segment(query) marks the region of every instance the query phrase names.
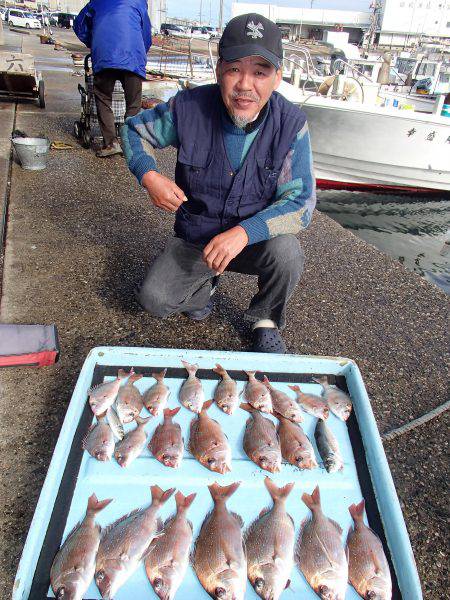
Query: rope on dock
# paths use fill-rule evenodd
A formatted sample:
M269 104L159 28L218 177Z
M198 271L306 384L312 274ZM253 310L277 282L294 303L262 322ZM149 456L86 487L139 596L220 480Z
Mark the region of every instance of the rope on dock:
M443 413L450 408L450 401L448 401L443 404L439 406L427 413L423 415L400 427L391 430L382 434L381 437L383 441L390 441L418 427Z

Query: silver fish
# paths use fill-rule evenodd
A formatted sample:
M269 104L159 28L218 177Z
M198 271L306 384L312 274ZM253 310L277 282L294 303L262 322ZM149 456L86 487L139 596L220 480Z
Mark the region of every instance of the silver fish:
M242 534L242 519L234 513L230 513L225 505L227 500L236 490L241 483L234 483L228 486L222 487L215 483L208 487L214 502L214 509L206 516L197 539L193 556L193 567L202 585L211 597L222 600L244 600L247 577L247 566Z
M167 372L167 369L165 369L159 373L152 373L152 376L157 382L146 391L143 398L143 402L148 411L154 416L160 415L166 406L170 394L170 390L164 383L164 378Z
M338 388L329 384L327 375L314 380L323 386L323 393L324 397L327 402L330 409L337 417L344 421L348 419L352 410L352 402L350 397L344 392Z
M153 542L145 559L145 567L148 578L157 596L162 600L173 600L179 587L183 580L189 563L189 551L193 537L192 524L186 517L186 513L196 496L195 492L186 497L180 492L176 492L175 497L177 509L176 515L168 519L164 525L164 535Z
M139 415L143 407L143 403L141 393L133 384L144 376L143 375L133 373L128 379L127 383L119 389L116 401L116 410L121 423L125 424L127 423L131 423L137 415Z
M196 413L200 413L205 400L203 388L200 380L195 375L199 367L196 364L192 365L184 361L181 361L188 372L188 379L183 384L179 393L179 397L181 404L190 410Z
M121 467L128 467L134 459L140 455L147 441L147 435L144 429L145 425L152 417L142 418L136 415L135 419L137 424L136 428L128 432L121 441L118 442L115 447L114 456Z
M244 389L244 397L247 402L256 409L268 413L273 413L273 408L270 393L266 386L255 377L256 371L245 371L248 377L248 381Z
M278 600L284 590L290 583L289 577L294 563L294 547L295 529L292 517L286 512L285 503L286 499L294 487L294 483L290 483L279 489L267 476L264 481L273 501L273 506L262 510L258 518L251 524L246 533L245 537L248 577L258 596L266 600Z
M114 435L103 414L102 416L97 416L97 423L90 426L89 430L82 443L82 448L88 452L93 457L100 461L110 461L114 450Z
M270 472L277 472L281 470L281 452L278 435L274 423L270 420L262 416L260 412L252 407L248 404L240 404L241 408L251 413L251 417L247 420L243 443L244 450L249 458L259 466L264 469Z
M324 515L321 508L319 487L317 486L311 495L304 493L301 498L312 513L311 518L303 521L296 548L295 554L296 562L310 585L322 600L344 600L346 595L348 575L348 565L341 539L342 530L338 524Z
M323 420L318 419L314 434L318 450L327 472L332 473L343 469L344 465L340 452L339 446L337 441L331 430L327 426Z
M350 527L347 539L347 553L349 564L349 581L362 598L374 600L390 600L392 596L392 582L388 563L380 539L363 521L365 503L363 499L358 505L353 504L348 508L354 522L354 528Z
M329 415L329 409L326 403L322 399L321 397L313 394L309 394L303 393L298 385L289 385L289 388L296 392L297 401L303 409L306 412L318 418L323 419L327 419Z
M117 378L112 381L102 383L93 387L88 390L89 402L94 415L104 414L107 410L114 402L117 396L122 380L126 378L133 373L133 369L131 369L130 374L126 373L123 369L119 369Z
M96 495L92 494L88 500L86 515L82 521L71 531L58 551L53 562L50 573L51 586L56 598L60 600L82 600L92 580L95 570L95 563L101 535L101 528L95 521L96 515L108 505L112 500L108 499L99 502Z
M127 515L123 516L106 528L102 536L96 559L95 580L103 600L112 600L118 590L136 570L154 538L160 534L157 518L158 512L163 505L174 492L174 488L164 491L156 485L151 487L152 503L148 508L136 510Z
M217 364L213 371L221 376L222 380L218 385L214 394L214 399L218 406L227 414L231 415L239 405L239 395L236 382L229 376L227 372L220 364Z
M280 390L278 390L272 386L267 376L264 376L263 382L266 386L270 393L273 409L273 411L282 415L286 418L294 422L299 423L303 421L302 413L296 401L291 398L285 393Z
M113 407L109 407L106 413L108 423L116 438L119 440L123 439L124 435L125 435L123 426L116 412Z

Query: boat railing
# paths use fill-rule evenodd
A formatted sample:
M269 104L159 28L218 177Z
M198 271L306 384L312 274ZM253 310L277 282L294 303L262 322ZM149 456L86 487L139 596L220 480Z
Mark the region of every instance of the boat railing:
M342 70L346 76L350 70L351 74L352 72L352 76L356 79L361 78L366 80L371 83L373 82L371 78L366 75L361 71L346 61L340 58L339 58L334 61L333 66L333 70L335 75L339 74Z
M289 56L284 55L283 64L283 73L288 72L295 79L295 70L298 69L300 73L304 73L306 78L299 81L299 88L305 91L305 85L312 86L317 93L319 87L317 83L316 79L321 77L314 65L308 50L296 46L295 49L301 56L297 56L292 54ZM304 55L304 59L300 57ZM291 68L286 68L288 66Z
M159 43L152 46L147 62L147 71L161 76L174 78L181 77L188 77L193 78L197 77L208 78L215 77L214 58L214 42L208 41L206 46L202 47L202 41L195 38L177 38L166 36ZM192 47L195 42L195 49Z

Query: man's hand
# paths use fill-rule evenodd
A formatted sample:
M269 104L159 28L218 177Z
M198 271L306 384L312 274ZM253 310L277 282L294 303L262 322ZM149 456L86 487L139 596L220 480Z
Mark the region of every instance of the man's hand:
M169 212L175 212L184 201L188 201L184 193L174 182L155 171L149 171L142 176L141 184L147 191L153 204L157 207Z
M243 249L248 243L248 237L244 228L238 225L221 234L216 235L205 247L203 253L203 259L207 264L210 269L214 270L218 274L223 273L231 260L235 258Z

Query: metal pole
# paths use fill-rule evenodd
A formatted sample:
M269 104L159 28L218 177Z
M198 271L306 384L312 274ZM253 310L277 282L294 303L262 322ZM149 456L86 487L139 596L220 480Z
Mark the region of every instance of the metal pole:
M220 0L219 19L219 28L218 26L219 33L222 33L223 21L223 0Z
M200 4L199 19L199 24L201 27L202 23L202 0L200 0Z

